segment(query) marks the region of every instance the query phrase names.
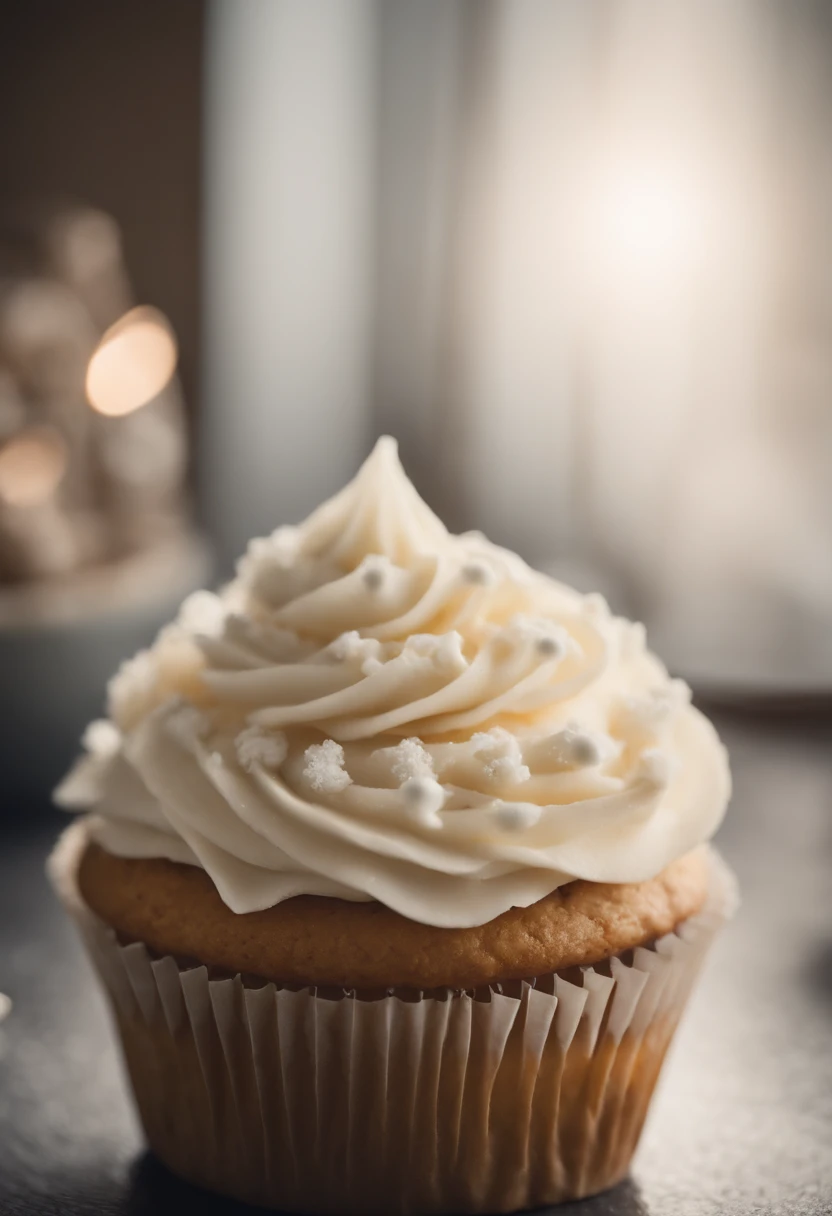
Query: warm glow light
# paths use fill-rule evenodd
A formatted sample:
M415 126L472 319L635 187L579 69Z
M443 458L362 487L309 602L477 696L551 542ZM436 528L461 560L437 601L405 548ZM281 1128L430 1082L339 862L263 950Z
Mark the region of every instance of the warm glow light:
M594 189L590 209L589 239L605 269L631 274L664 272L676 275L694 265L704 248L708 228L705 197L696 180L660 167L624 163L598 180Z
M161 392L174 374L177 361L177 348L175 338L164 316L155 309L141 307L131 311L105 333L89 362L86 379L86 394L91 406L99 412L110 417L123 416L143 406Z
M38 505L53 495L66 471L67 461L66 445L57 431L48 427L32 427L10 440L0 448L0 499L8 505L18 507L26 507Z

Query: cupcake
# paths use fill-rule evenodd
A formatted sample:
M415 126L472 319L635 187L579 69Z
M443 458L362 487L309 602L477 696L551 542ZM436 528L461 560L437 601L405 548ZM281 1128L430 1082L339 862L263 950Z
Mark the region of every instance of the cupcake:
M123 666L109 685L109 717L88 727L83 757L56 792L60 805L83 814L64 834L49 863L53 882L82 934L108 995L147 1140L172 1171L198 1185L251 1203L294 1211L376 1213L506 1212L594 1194L626 1176L665 1053L705 952L735 901L732 878L709 844L729 797L729 765L715 731L645 645L643 628L611 614L604 601L556 583L477 533L452 536L406 480L391 439L383 439L350 485L303 522L251 543L228 587L190 597L153 646Z

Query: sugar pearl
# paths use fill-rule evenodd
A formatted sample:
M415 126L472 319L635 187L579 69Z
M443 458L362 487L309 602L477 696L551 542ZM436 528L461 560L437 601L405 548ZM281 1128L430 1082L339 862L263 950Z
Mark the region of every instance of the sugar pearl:
M541 814L540 808L530 804L503 804L496 808L494 814L495 821L501 829L511 832L526 830L539 822Z
M384 572L378 567L371 567L362 572L362 580L366 588L371 591L376 591L380 589L384 582Z
M442 821L438 814L445 802L445 791L437 781L423 777L411 777L402 784L400 790L411 816L424 826L433 829L442 828Z
M491 585L496 581L496 577L491 569L482 562L472 561L463 566L460 573L463 580L467 583L474 586L486 586Z

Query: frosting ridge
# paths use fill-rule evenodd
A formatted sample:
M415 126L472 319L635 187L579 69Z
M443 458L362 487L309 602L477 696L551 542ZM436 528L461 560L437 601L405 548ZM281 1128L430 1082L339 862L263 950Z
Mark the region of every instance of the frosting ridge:
M244 914L301 893L378 900L418 922L463 927L484 923L512 906L526 906L575 877L612 883L645 880L712 835L723 816L730 784L725 753L710 723L690 705L689 693L646 648L642 627L612 615L599 596L584 596L544 576L476 533L452 536L404 476L392 439L381 439L353 482L297 527L284 527L250 545L233 582L219 592L192 595L152 647L121 667L109 689L109 721L94 724L85 737L87 752L56 793L63 806L93 812L97 840L122 856L160 856L205 867L231 910Z

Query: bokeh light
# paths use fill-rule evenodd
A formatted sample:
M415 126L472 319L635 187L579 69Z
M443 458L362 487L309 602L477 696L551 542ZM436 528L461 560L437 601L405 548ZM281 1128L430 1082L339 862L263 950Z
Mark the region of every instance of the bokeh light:
M89 403L97 412L110 417L120 417L130 413L151 401L164 389L175 372L178 352L175 337L165 317L157 310L147 307L140 307L130 311L105 333L89 362L86 378L86 392Z
M635 279L659 276L673 278L686 274L700 263L707 250L712 231L712 204L704 184L693 172L685 172L673 166L635 159L621 161L595 180L587 212L587 236L597 265L601 272L631 276Z
M11 507L31 507L43 503L54 494L66 471L68 456L65 442L53 427L30 427L0 447L0 500Z

